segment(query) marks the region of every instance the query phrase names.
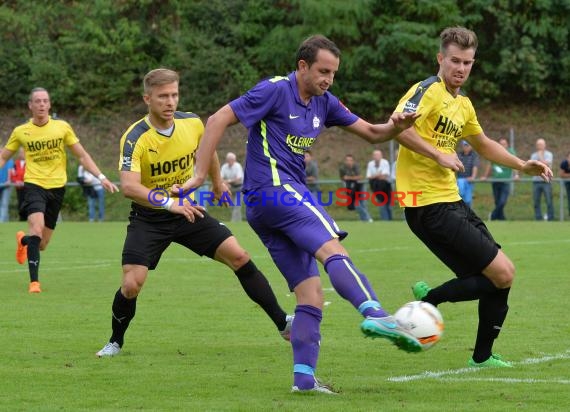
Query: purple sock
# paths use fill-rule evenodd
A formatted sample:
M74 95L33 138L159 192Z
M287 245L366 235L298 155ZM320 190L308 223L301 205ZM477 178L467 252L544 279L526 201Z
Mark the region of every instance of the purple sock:
M325 260L324 267L329 276L333 286L340 296L347 300L364 316L381 317L388 316L388 314L381 306L374 291L365 275L358 270L347 256L339 255L334 255Z
M314 374L319 353L320 345L320 323L322 319L322 311L314 306L306 305L297 305L295 311L295 318L292 325L291 332L291 343L293 348L294 366L294 385L303 390L313 388L315 383Z

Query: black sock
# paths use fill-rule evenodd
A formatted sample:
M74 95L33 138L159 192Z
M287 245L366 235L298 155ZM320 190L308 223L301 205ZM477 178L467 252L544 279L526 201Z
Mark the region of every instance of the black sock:
M250 260L242 267L235 271L235 273L241 284L244 290L251 300L258 304L268 315L280 331L285 329L286 323L286 314L279 305L272 289L267 279L257 268L254 263Z
M20 243L24 246L28 245L30 237L31 236L26 235L22 237Z
M473 356L473 360L478 363L485 361L492 355L492 348L494 341L498 336L508 312L508 296L511 288L505 289L497 289L495 293L488 294L480 298L478 310L479 314L479 323L475 347Z
M109 342L117 342L122 348L124 341L124 336L131 320L134 318L136 310L136 304L137 298L127 299L121 292L120 287L115 296L112 307L112 335Z
M41 238L38 236L26 236L22 238L22 244L28 246L27 252L28 266L29 270L30 282L38 281L39 277L40 250L40 246ZM24 243L24 239L26 239L26 243Z
M464 278L455 278L437 287L430 290L423 300L436 306L441 303L446 302L455 302L476 300L485 295L496 291L496 288L490 280L483 275L477 275Z

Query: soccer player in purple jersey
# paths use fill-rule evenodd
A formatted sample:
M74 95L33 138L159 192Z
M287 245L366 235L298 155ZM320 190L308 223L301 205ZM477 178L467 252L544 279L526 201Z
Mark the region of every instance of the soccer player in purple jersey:
M332 41L319 34L306 39L297 51L297 69L285 77L276 77L262 81L242 96L226 105L209 118L198 152L195 175L182 186L175 185L172 189L174 194L200 186L207 175L209 160L227 127L240 122L249 129L243 191L247 199L247 220L268 249L275 263L296 295L297 303L291 334L294 362L294 378L293 391L316 391L326 393L335 393L317 381L314 376L319 350L323 300L323 293L316 260L322 263L336 291L353 305L365 318L360 327L366 336L387 338L399 347L409 352L420 351L419 342L397 323L382 307L367 278L356 267L339 241L346 236L323 208L310 200L309 189L305 186L304 153L309 149L324 127L340 126L372 143L382 142L397 136L401 131L411 126L417 117L395 112L385 124L370 124L352 113L328 90L339 67L340 51ZM401 144L435 160L444 167L458 171L463 167L456 155L442 153L415 136L411 139L399 140ZM292 207L292 199L298 202Z

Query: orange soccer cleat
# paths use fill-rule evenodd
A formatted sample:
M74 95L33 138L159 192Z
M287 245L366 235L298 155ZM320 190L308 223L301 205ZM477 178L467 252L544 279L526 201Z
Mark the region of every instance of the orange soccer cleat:
M16 234L17 246L16 255L16 259L19 264L23 264L26 262L27 258L27 246L22 245L21 240L25 235L25 232L19 230Z
M34 281L29 283L29 293L41 293L40 283L38 281Z

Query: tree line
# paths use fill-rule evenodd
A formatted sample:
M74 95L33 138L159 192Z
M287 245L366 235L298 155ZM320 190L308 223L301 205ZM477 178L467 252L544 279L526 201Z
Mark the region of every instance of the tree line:
M473 76L466 90L480 102L503 102L507 104L558 103L567 101L570 96L570 59L569 46L570 0L254 0L51 0L4 0L0 6L0 107L10 108L23 106L32 87L41 86L50 90L55 110L70 111L83 115L117 112L140 102L142 76L149 70L160 66L173 68L181 73L181 108L206 115L253 86L260 79L294 70L296 49L301 40L312 34L321 33L333 39L342 50L341 66L333 90L353 112L372 118L384 118L409 86L435 73L437 69L436 58L439 31L448 26L461 25L473 29L480 36Z

